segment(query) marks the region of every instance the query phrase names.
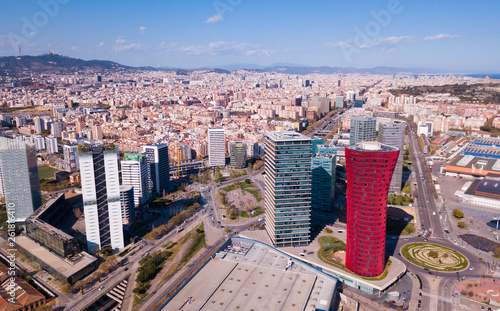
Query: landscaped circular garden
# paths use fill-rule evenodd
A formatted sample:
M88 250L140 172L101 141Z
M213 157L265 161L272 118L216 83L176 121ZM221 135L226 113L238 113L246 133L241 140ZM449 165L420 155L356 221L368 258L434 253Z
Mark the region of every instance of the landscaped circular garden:
M428 243L412 243L404 245L401 249L401 255L407 260L415 265L435 271L452 272L460 271L465 269L468 267L469 263L466 257L457 251L451 249L440 245Z

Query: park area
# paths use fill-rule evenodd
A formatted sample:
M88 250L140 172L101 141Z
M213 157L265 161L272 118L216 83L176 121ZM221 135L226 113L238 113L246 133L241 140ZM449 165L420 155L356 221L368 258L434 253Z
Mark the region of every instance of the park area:
M255 217L264 213L264 208L261 206L262 198L259 190L251 181L248 180L227 186L219 190L218 195L220 202L226 209L229 222L232 220L236 220L240 217L245 218Z
M449 248L440 245L428 243L413 243L404 245L401 249L401 255L407 260L415 265L435 271L452 272L460 271L465 269L468 267L469 263L466 257L460 253Z
M476 301L483 302L491 304L491 300L500 303L500 284L495 279L491 279L479 278L481 279L463 281L456 284L453 291L456 295L458 293L462 296L467 297L471 299Z

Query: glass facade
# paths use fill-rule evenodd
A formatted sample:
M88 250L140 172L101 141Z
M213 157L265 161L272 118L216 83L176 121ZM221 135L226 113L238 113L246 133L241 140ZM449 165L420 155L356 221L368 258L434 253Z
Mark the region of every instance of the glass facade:
M370 117L351 117L350 126L350 145L354 145L360 142L368 141L372 141L376 140L376 118Z
M247 146L245 143L241 142L234 142L230 144L230 159L231 167L234 169L241 169L245 167L246 166L247 154Z
M16 222L24 222L41 204L41 196L39 178L36 156L36 150L34 145L3 137L0 137L0 181L3 194L6 200L6 206L15 210L14 218Z
M400 149L401 151L399 155L397 163L395 167L393 177L392 177L389 191L392 193L397 193L401 192L402 184L403 161L404 155L404 143L406 124L404 121L395 120L388 123L380 124L379 129L378 141L383 144L396 147Z
M335 180L336 160L336 156L331 154L317 154L311 158L312 186L311 204L313 212L332 212L333 200L335 193Z
M265 160L266 184L265 194L266 214L266 230L273 244L278 247L308 244L310 240L311 218L311 165L312 147L310 138L295 132L274 132L266 135L265 150L266 156Z
M365 142L345 148L347 183L347 232L346 255L346 267L357 275L365 277L377 277L384 271L385 265L387 198L390 182L400 149L375 142Z

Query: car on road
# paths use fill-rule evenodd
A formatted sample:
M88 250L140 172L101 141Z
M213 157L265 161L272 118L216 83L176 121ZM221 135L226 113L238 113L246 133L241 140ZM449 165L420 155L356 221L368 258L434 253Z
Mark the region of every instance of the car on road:
M470 271L474 270L474 267L470 267L469 270L472 270Z
M427 242L429 240L426 238L424 238L424 241Z
M101 286L97 289L99 290L103 290L104 288L104 286Z
M404 241L408 241L409 239L408 238L404 238Z

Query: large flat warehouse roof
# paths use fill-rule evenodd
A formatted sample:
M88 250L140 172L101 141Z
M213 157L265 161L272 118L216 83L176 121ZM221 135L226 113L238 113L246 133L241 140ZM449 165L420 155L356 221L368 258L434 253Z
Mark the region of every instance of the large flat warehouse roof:
M82 257L75 262L71 263L67 260L62 258L51 252L44 247L38 244L29 238L25 236L17 236L16 239L16 244L18 245L41 261L42 261L49 266L65 277L68 278L83 269L98 259L85 253L82 253Z
M289 311L300 310L312 311L317 310L330 310L332 305L337 284L336 279L300 261L292 260L285 254L263 243L243 238L230 238L219 251L192 279L187 282L181 290L166 303L161 310L181 310L185 311L196 310L218 311L227 310L257 311L266 310L285 310Z

